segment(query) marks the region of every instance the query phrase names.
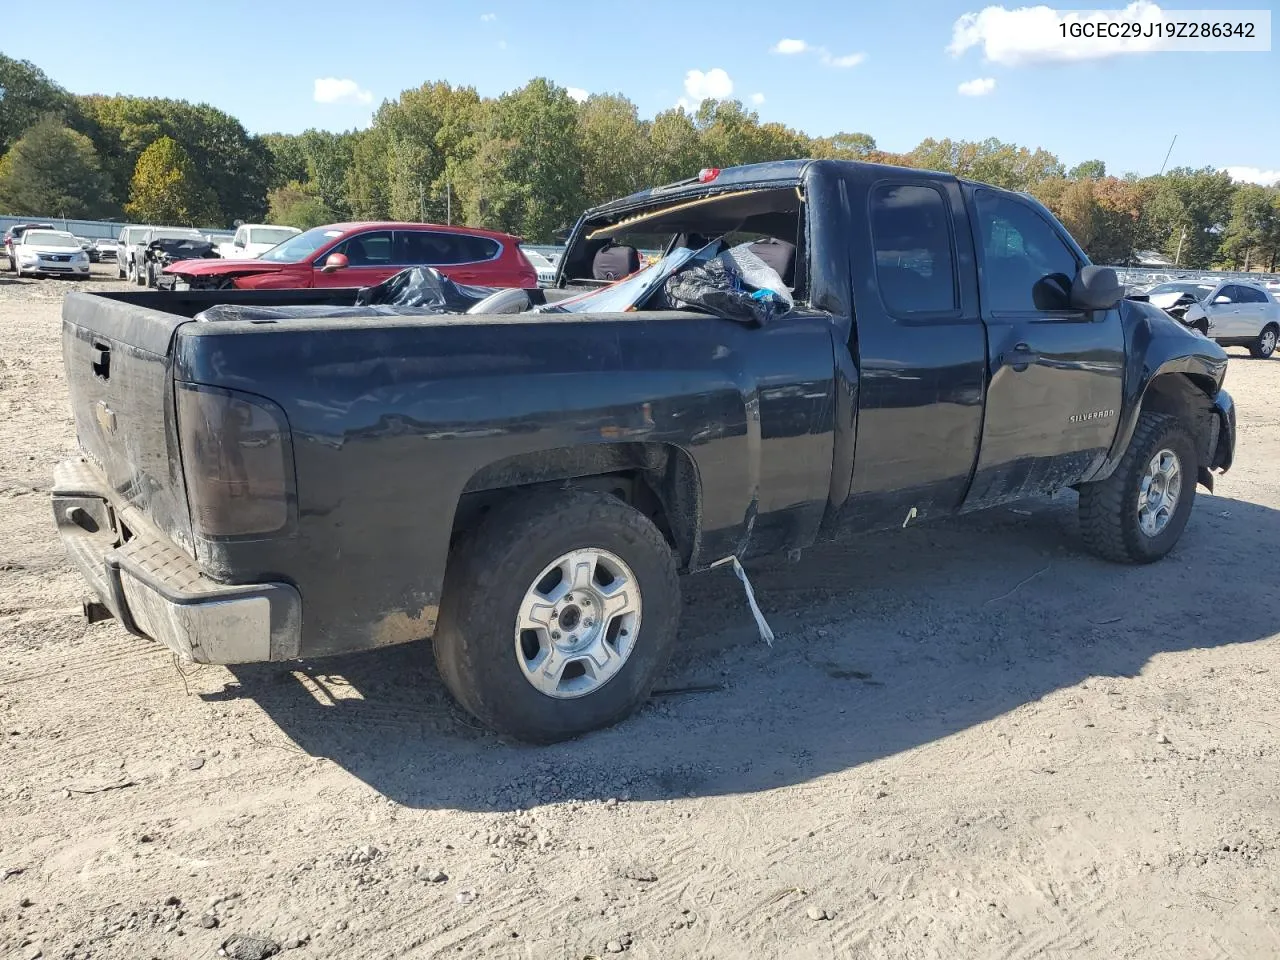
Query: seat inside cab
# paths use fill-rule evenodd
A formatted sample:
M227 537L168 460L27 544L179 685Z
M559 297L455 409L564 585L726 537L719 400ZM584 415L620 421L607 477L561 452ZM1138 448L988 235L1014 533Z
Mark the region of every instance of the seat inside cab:
M606 286L632 274L679 247L698 249L718 239L730 247L749 243L750 249L782 277L783 282L797 299L803 299L804 285L805 202L800 191L792 185L782 188L744 190L666 202L657 201L652 207L630 211L614 220L605 218L587 223L574 246L565 253L564 279L567 286L581 288Z

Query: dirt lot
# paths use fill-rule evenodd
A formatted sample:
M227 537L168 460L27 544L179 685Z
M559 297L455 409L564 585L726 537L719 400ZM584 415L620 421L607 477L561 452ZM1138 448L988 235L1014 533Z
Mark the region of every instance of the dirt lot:
M480 730L450 704L423 646L287 668L179 668L166 653L109 623L86 628L78 615L82 589L56 542L46 496L52 465L74 448L59 357L59 301L71 283L0 281L0 494L6 531L0 547L0 955L20 957L212 958L232 934L260 934L300 957L699 958L1274 957L1280 954L1280 591L1280 361L1253 361L1235 350L1228 379L1241 413L1237 467L1199 501L1179 550L1158 566L1124 569L1089 558L1078 549L1073 495L807 553L801 562L753 567L753 583L779 638L766 648L728 571L687 582L682 652L664 684L712 690L663 694L622 727L547 750L510 745Z

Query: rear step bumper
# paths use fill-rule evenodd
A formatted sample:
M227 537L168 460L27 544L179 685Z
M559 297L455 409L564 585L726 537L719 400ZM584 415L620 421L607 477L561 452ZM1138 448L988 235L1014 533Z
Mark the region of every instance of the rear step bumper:
M55 521L65 549L101 603L132 633L158 641L185 658L198 663L229 664L293 659L298 656L301 626L301 599L295 587L284 583L232 585L218 583L203 576L196 561L129 507L119 510L100 473L82 458L65 461L55 469L52 496ZM124 528L132 535L123 542Z

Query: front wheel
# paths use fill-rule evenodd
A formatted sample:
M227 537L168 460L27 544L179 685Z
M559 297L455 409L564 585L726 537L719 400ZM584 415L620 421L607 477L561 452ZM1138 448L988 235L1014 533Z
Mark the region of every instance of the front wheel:
M146 274L146 264L135 264L134 269L134 281L137 286L145 286L147 281Z
M676 562L670 546L649 518L615 497L596 492L563 490L516 499L496 509L451 557L434 644L437 666L446 685L467 711L498 732L526 741L546 743L564 740L622 720L644 702L665 665L674 641L681 607Z
M1183 423L1174 416L1146 411L1140 417L1125 454L1113 474L1105 480L1081 485L1079 497L1079 522L1086 547L1106 560L1130 563L1150 563L1165 556L1177 542L1186 525L1194 501L1198 468L1195 444Z
M1270 358L1274 353L1277 347L1277 342L1280 337L1280 329L1275 324L1270 324L1262 330L1256 342L1250 346L1251 355L1255 358L1262 359Z

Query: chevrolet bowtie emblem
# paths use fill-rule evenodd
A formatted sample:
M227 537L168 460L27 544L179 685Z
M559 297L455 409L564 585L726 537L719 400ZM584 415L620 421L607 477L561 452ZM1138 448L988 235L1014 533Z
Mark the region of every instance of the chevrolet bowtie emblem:
M97 421L105 433L114 434L116 430L117 423L115 414L105 401L98 401L95 407L95 414Z

